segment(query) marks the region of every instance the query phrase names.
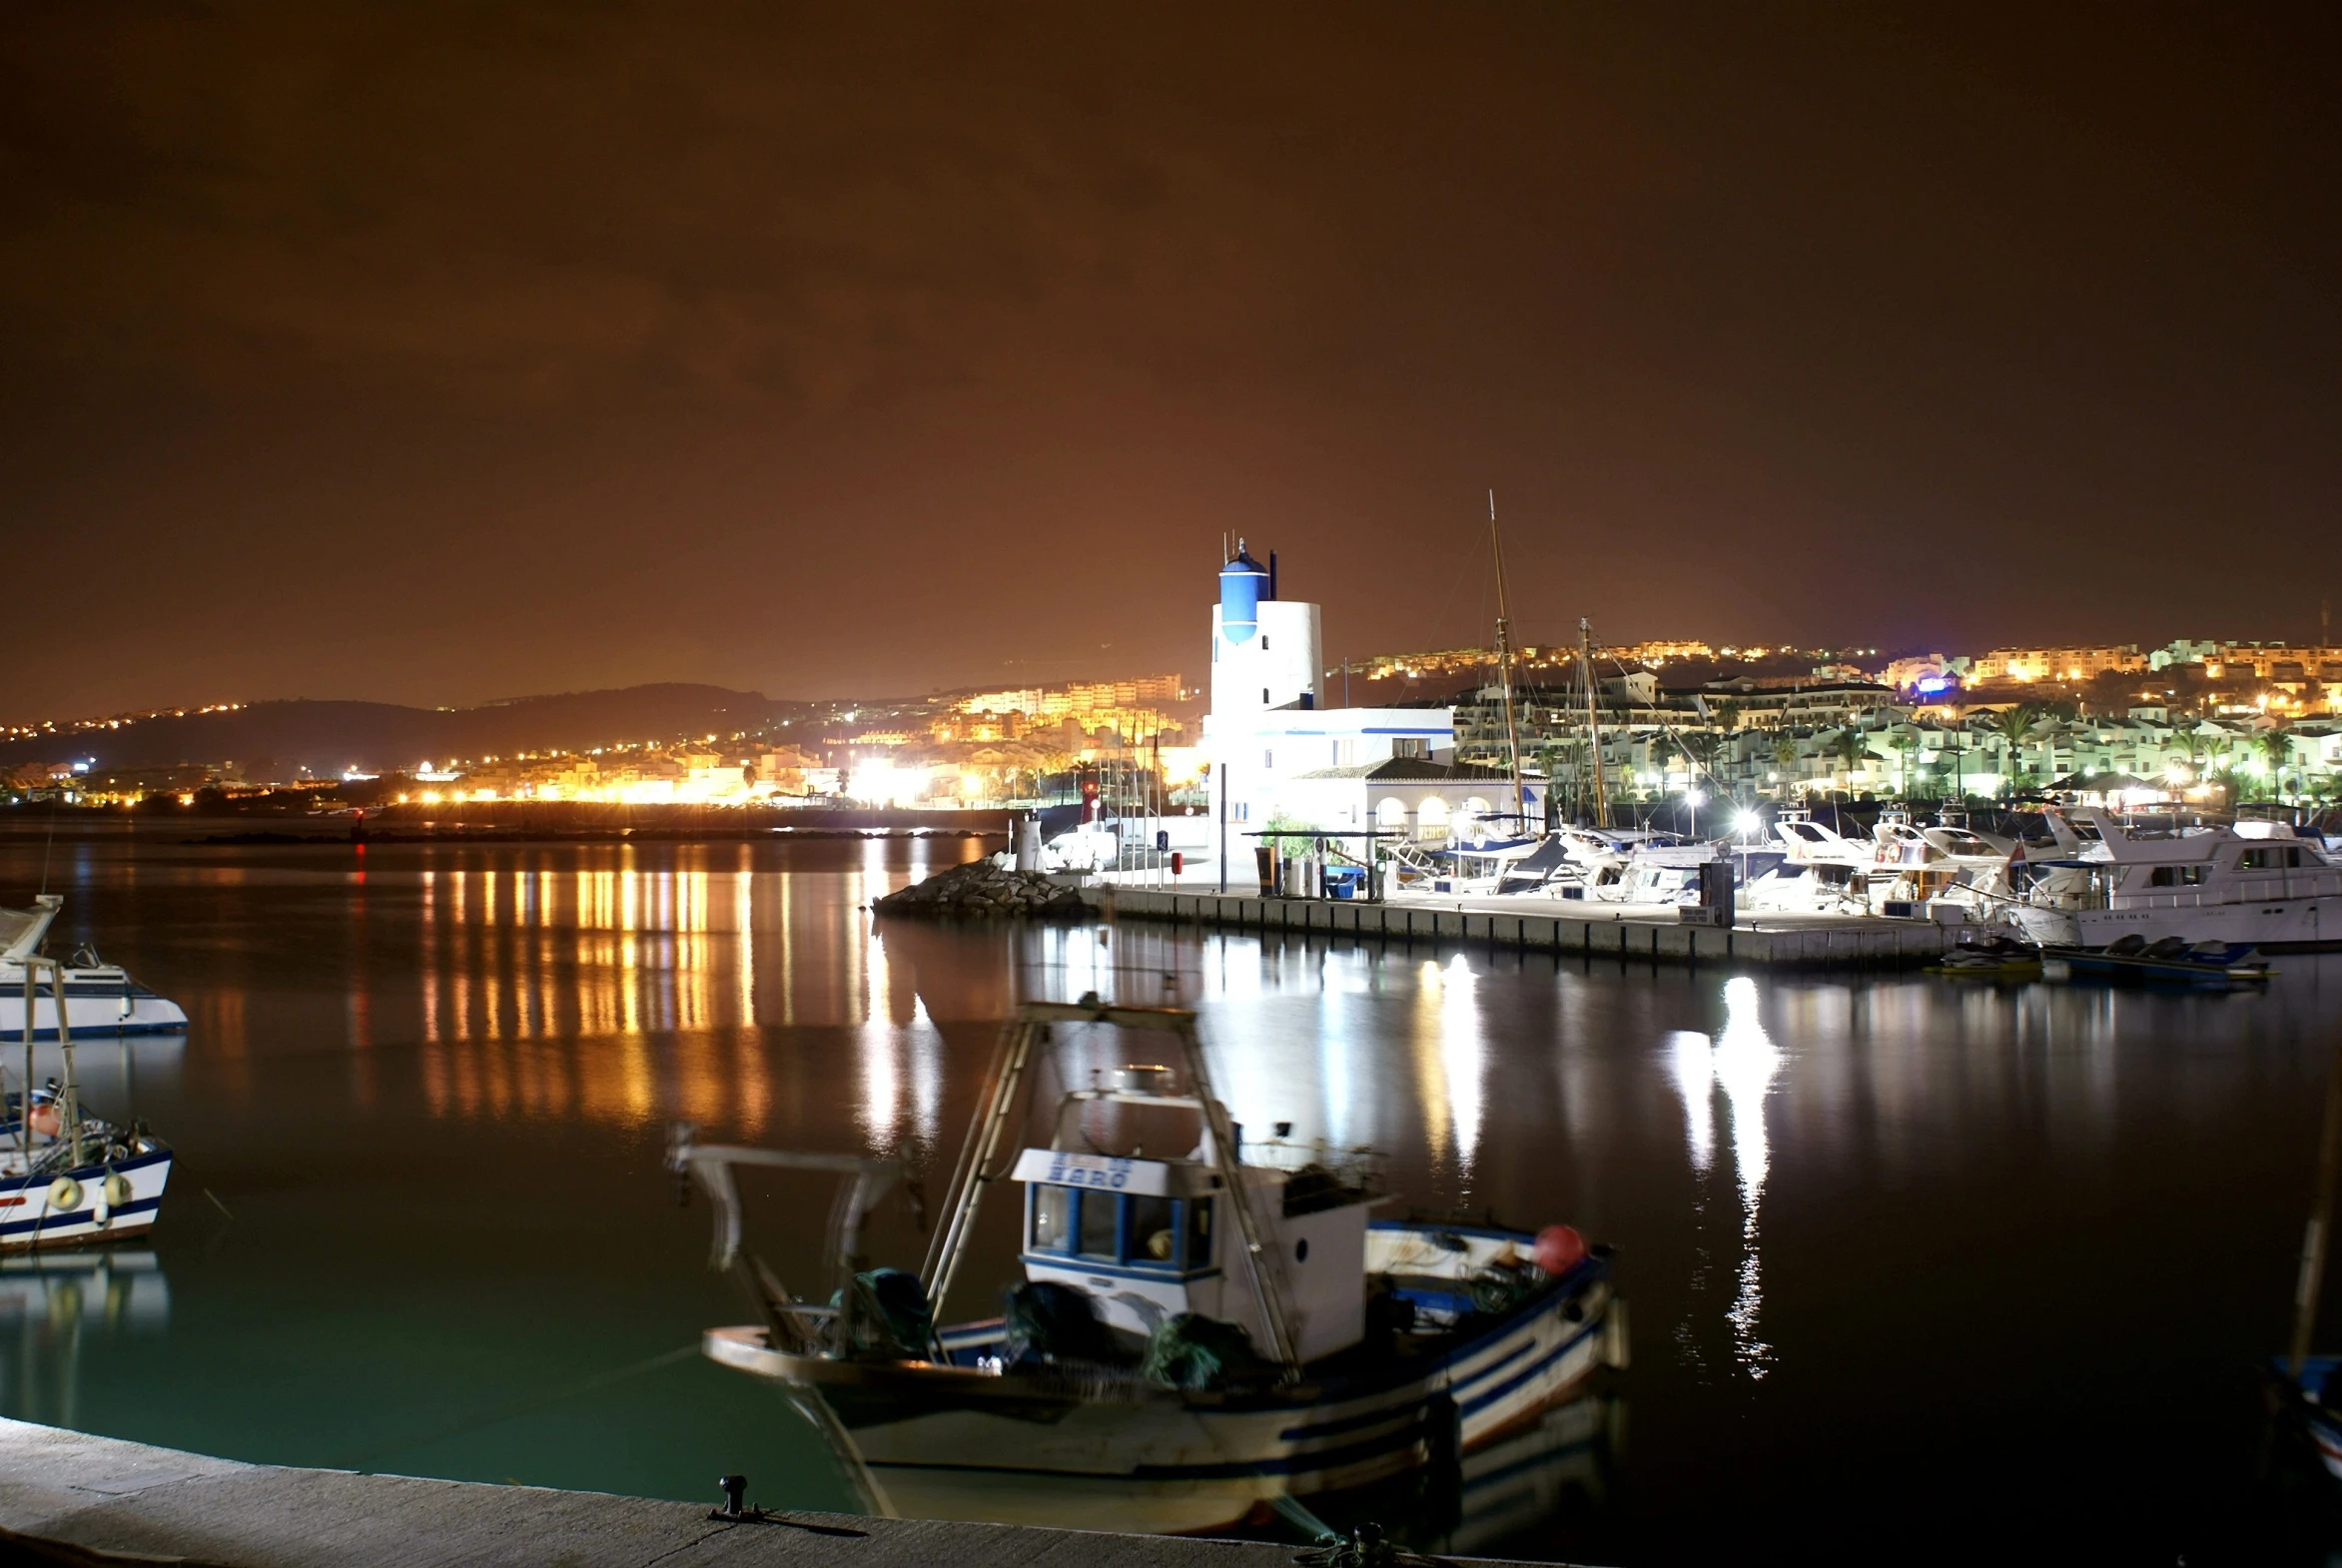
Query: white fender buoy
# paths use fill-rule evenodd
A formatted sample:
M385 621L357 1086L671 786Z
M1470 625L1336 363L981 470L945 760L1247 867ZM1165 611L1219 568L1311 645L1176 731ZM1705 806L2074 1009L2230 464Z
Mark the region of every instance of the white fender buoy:
M46 1193L51 1210L71 1210L79 1205L82 1194L81 1184L70 1176L60 1176L52 1181Z
M127 1177L117 1173L108 1173L102 1184L103 1201L110 1207L118 1208L128 1203L133 1195L133 1187Z

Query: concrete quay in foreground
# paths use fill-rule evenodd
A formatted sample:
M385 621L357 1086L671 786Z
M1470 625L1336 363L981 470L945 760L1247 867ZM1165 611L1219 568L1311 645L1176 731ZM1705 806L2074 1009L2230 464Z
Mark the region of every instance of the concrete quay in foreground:
M590 1493L241 1463L11 1420L0 1420L0 1550L7 1559L85 1565L179 1561L198 1568L437 1568L441 1565L558 1564L571 1568L752 1564L807 1568L909 1568L948 1564L977 1568L1289 1568L1296 1548L1286 1545L792 1512L752 1523L711 1519L709 1506Z
M1684 923L1674 910L1592 905L1561 912L1555 900L1499 897L1460 900L1405 897L1382 902L1269 897L1103 883L1083 890L1085 901L1107 918L1171 922L1239 931L1440 947L1472 947L1608 960L1772 967L1898 967L1932 964L1956 943L1957 929L1930 921L1864 916L1744 914L1733 928Z

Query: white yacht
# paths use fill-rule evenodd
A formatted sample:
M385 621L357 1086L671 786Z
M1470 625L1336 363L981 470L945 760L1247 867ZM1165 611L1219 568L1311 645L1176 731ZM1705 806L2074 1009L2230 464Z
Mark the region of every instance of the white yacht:
M1810 812L1793 810L1780 813L1772 826L1786 853L1786 860L1749 884L1746 901L1752 910L1777 913L1868 914L1871 910L1871 878L1879 860L1876 846L1848 838L1813 818Z
M1875 908L1892 915L1900 903L1919 907L1938 900L1967 907L1976 919L1985 919L2009 898L2008 867L2018 842L1945 823L1922 827L1903 809L1884 811L1874 828L1878 862L1870 878Z
M176 1004L138 984L122 966L105 964L87 945L70 957L64 966L66 1019L72 1033L86 1040L115 1035L183 1034L189 1025L185 1012ZM61 895L42 894L30 909L0 909L0 1039L19 1042L26 1035L26 958L37 954L62 906ZM35 1012L31 1039L53 1041L59 1038L54 1007L45 985Z
M2166 938L2274 949L2342 946L2342 872L2316 840L2296 839L2284 824L2248 824L2250 834L2227 826L2167 833L2134 832L2106 811L2084 807L2074 812L2076 822L2096 829L2097 841L2086 854L2053 862L2009 914L2010 922L2041 945L2100 949L2133 933L2149 943Z

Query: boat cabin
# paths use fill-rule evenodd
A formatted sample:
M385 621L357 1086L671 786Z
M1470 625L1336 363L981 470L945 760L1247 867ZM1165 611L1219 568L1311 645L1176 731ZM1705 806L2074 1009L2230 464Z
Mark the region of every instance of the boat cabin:
M1025 1149L1010 1175L1025 1187L1021 1257L1028 1280L1058 1282L1085 1291L1108 1326L1145 1337L1167 1318L1185 1311L1243 1325L1258 1345L1267 1342L1242 1254L1242 1235L1226 1209L1235 1196L1226 1190L1203 1132L1194 1152L1179 1160L1093 1153L1083 1130L1083 1113L1102 1106L1201 1111L1195 1100L1117 1090L1082 1092L1065 1097L1050 1149ZM1314 1165L1293 1170L1239 1164L1264 1249L1273 1254L1297 1357L1304 1362L1347 1348L1363 1338L1367 1220L1373 1199L1366 1190Z

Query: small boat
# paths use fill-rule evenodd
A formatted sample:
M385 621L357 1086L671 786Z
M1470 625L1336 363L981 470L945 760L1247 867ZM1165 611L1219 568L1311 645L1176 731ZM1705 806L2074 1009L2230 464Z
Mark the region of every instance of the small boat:
M0 1098L0 1251L69 1242L92 1243L144 1234L156 1224L173 1155L138 1122L125 1127L87 1113L79 1098L65 964L29 953L18 960L28 979L18 1001L22 1010L23 1088ZM62 1059L62 1078L33 1089L36 1038L54 1039ZM39 1002L48 1001L52 1029L38 1031ZM45 999L34 989L46 980L48 993Z
M1209 1086L1191 1012L1102 1005L1090 996L1077 1004L1026 1004L1006 1032L923 1273L869 1269L858 1255L864 1217L904 1176L894 1161L702 1145L680 1127L668 1158L716 1206L715 1262L747 1284L764 1321L708 1331L702 1349L717 1362L776 1382L823 1432L875 1512L1169 1533L1225 1529L1266 1505L1375 1487L1427 1466L1453 1476L1472 1454L1577 1392L1600 1366L1627 1364L1626 1322L1606 1254L1559 1224L1537 1232L1445 1216L1372 1219L1381 1198L1369 1163L1310 1146L1246 1145ZM831 1221L838 1289L827 1305L798 1300L743 1244L736 1165L836 1172L850 1180ZM1012 1148L1025 1086L1058 1031L1093 1025L1171 1036L1182 1065L1122 1069L1115 1086L1075 1090L1060 1098L1045 1147ZM930 1306L948 1300L986 1190L1008 1180L1023 1187L1019 1282L1006 1293L1001 1316L936 1328ZM1144 1150L1188 1149L1179 1159L1118 1147L1101 1125L1145 1130Z
M63 964L68 1027L86 1039L100 1035L184 1034L189 1024L185 1012L176 1004L138 984L122 966L105 964L86 945ZM63 904L60 895L42 894L30 909L0 909L0 1040L20 1039L26 1026L26 959L36 957ZM36 1039L55 1040L59 1036L53 1020L47 1028L36 1028Z
M1981 979L2018 979L2039 977L2042 972L2042 955L2039 949L1994 932L1989 932L1973 940L1964 940L1944 958L1942 963L1927 967L1926 973L1956 978Z
M2230 985L2266 983L2276 972L2250 944L2217 942L2189 943L2179 937L2167 937L2151 943L2132 933L2099 950L2044 948L2041 955L2062 964L2071 975L2193 985Z

